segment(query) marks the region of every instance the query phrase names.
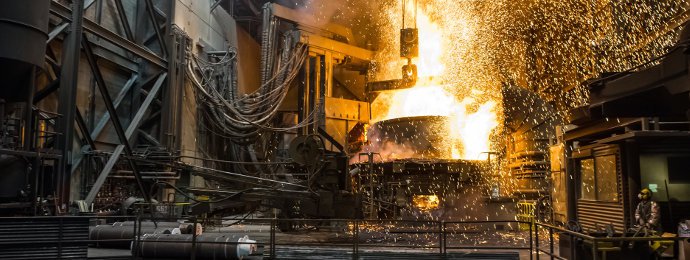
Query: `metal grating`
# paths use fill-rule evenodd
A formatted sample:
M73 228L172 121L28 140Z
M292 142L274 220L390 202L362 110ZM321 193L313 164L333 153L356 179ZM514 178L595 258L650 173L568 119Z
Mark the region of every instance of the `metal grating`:
M0 218L0 258L5 259L86 259L88 247L89 219L78 217L47 217L43 218Z

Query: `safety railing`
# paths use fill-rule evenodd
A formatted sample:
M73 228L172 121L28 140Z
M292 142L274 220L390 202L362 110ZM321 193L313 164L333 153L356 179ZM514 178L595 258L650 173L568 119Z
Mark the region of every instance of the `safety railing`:
M189 229L186 234L187 240L181 240L172 235L159 237L154 241L172 247L182 243L192 259L197 259L199 252L204 253L209 246L220 245L224 247L246 245L263 247L261 254L269 258L278 259L281 253L289 252L296 248L319 249L331 249L342 257L358 259L363 255L376 251L401 251L407 248L416 253L432 254L444 257L469 250L480 252L493 252L497 250L528 251L530 259L539 259L545 257L549 259L604 259L612 254L632 250L633 246L648 246L650 242L659 242L666 245L674 244L673 257L678 259L678 243L686 237L624 237L620 235L608 237L574 232L551 224L516 221L450 221L414 220L315 219L239 218L216 219L188 217L175 219L165 218L155 219L159 224L163 221L184 221ZM0 249L5 257L9 254L35 257L53 255L57 258L86 254L86 246L120 243L130 250L127 256L98 256L99 259L112 258L139 258L146 248L141 248L150 242L144 234L150 231L153 225L151 218L139 216L67 216L63 217L26 217L18 218L0 217ZM129 224L119 229L128 231L125 237L104 239L84 234L98 222L109 225L129 220ZM205 234L248 233L256 241L205 239L195 231L203 225ZM521 231L519 227L527 225L530 231ZM305 236L295 236L291 234L308 234Z
M677 237L646 237L620 236L616 236L606 237L594 236L568 230L554 225L543 223L535 223L532 235L534 242L534 251L536 255L536 259L540 259L540 254L543 254L550 259L606 259L608 254L615 252L621 252L627 250L632 250L633 245L648 246L650 242L673 243L673 259L678 259L678 246L680 241L689 238ZM557 233L561 237L558 242L561 242L560 246L566 246L565 255L561 255L560 252L555 252L555 236ZM541 245L544 235L546 238L545 245ZM560 240L565 238L565 243Z
M457 221L393 220L329 219L224 218L220 219L205 219L190 217L173 220L184 221L193 228L189 240L181 241L172 236L162 236L157 238L155 242L169 245L184 244L188 250L190 259L197 259L198 247L219 244L236 246L246 244L263 247L262 254L271 259L279 258L277 249L316 248L336 249L345 256L349 255L354 259L359 259L362 253L377 250L400 251L397 249L415 249L415 252L443 256L462 250L482 251L509 250L522 250L529 251L529 256L533 255L532 231L528 232L519 231L518 225L531 224L518 221ZM41 243L55 245L60 252L63 245L102 245L110 243L127 243L132 254L127 257L136 258L141 256L147 241L144 235L146 229L150 229L152 219L138 216L75 216L59 218L86 219L93 227L97 221L108 225L116 221L131 221L131 237L115 239L102 239L95 237L65 241L60 237L42 239ZM229 225L253 226L259 230L250 234L264 234L259 238L252 238L259 242L201 240L196 231L198 225L204 225L205 234L221 233L226 232ZM317 230L324 231L319 234L331 234L328 239L315 239L304 236L300 239L284 234L313 232ZM31 244L35 242L27 241L0 241L0 247L24 243ZM506 243L505 234L510 234L517 239L511 243ZM109 257L98 255L98 259L122 259L123 255ZM503 234L492 241L487 243L487 237L497 233ZM29 217L23 219L50 218L55 217ZM155 221L172 221L168 218L162 218ZM242 228L230 232L242 233ZM9 218L0 218L1 222ZM129 230L130 226L122 228ZM296 230L279 232L281 230ZM62 225L60 221L55 225Z

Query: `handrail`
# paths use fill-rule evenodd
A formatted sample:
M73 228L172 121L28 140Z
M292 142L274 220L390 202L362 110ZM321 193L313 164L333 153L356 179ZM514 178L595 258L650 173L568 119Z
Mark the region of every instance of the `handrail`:
M537 260L541 251L552 259L567 259L558 255L554 251L553 243L554 241L553 235L554 231L558 232L562 234L566 234L571 237L570 246L571 254L576 254L574 243L576 237L586 243L591 244L592 258L595 260L599 259L599 250L600 252L599 244L607 242L641 242L664 241L671 241L674 243L674 247L677 247L679 242L688 239L687 237L627 237L623 236L617 237L597 237L565 229L560 227L545 223L535 222L534 225L534 233L529 236L534 237L537 242L535 244L535 249ZM538 242L539 236L539 229L540 227L549 229L549 241L550 247L548 251L540 247ZM678 251L674 250L673 255L676 260L678 256Z
M113 242L132 241L132 257L138 257L140 243L144 242L140 236L143 222L150 221L175 220L179 221L184 220L188 224L196 225L200 223L234 221L247 224L255 223L270 226L266 231L270 232L269 240L263 245L269 246L268 254L271 259L276 257L276 246L311 246L339 248L345 248L350 247L353 259L359 259L360 249L374 247L389 248L436 249L439 255L446 255L449 250L457 249L488 250L502 249L513 250L529 250L531 256L535 250L532 241L532 222L511 220L461 221L425 220L366 219L305 219L293 218L289 219L267 218L206 218L184 217L170 218L162 217L154 218L139 216L59 216L58 218L70 219L135 220L133 227L134 233L132 239L97 239L62 241L58 239L43 239L39 241L31 241L31 243L55 244L61 251L62 246L100 242ZM488 245L484 246L473 243L457 242L449 239L448 235L455 235L463 233L459 225L478 225L497 224L502 223L510 225L529 224L529 242L525 241L525 245ZM293 241L276 241L276 235L278 227L283 222L299 223L320 225L320 222L342 223L347 225L347 229L342 230L346 234L341 241L334 241L330 243L318 243L314 241L297 242ZM375 244L362 241L358 235L370 228L375 229L379 228L384 229L387 234L407 234L411 235L428 234L428 236L420 236L423 240L403 244L395 242ZM194 247L200 244L245 244L241 242L230 242L198 241L194 235L191 241ZM53 216L37 216L33 217L22 217L21 220L29 221L33 219L40 220L57 218ZM18 245L30 243L19 241L0 241L0 245ZM161 240L157 242L184 243L186 241L169 240ZM4 220L16 220L18 217L0 217L0 222ZM196 254L196 250L192 250L192 255ZM493 230L492 227L485 230Z

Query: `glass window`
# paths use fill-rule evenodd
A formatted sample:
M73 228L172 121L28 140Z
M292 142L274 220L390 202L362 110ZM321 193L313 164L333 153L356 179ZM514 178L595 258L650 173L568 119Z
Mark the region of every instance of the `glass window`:
M690 156L674 156L670 157L667 157L668 173L668 180L669 184L686 184L690 183Z
M594 163L594 159L585 159L580 161L580 170L582 182L581 189L581 199L592 200L596 200L595 184Z
M598 201L614 202L618 202L618 191L616 165L617 167L616 159L616 155L606 155L604 156L599 156L595 158L596 174L596 196Z

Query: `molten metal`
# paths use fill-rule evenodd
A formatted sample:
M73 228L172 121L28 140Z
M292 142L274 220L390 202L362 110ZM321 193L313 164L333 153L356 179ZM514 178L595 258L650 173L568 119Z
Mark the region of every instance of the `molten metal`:
M481 154L490 151L490 135L492 131L498 125L496 101L491 100L480 102L476 98L484 92L479 89L464 94L457 85L442 85L441 78L448 78L449 74L458 72L446 70L453 64L446 64L448 56L454 56L450 52L467 51L456 47L449 41L450 35L457 32L446 30L433 20L420 8L417 12L416 24L419 31L419 58L414 59L412 63L417 64L420 79L414 87L408 89L384 92L380 94L372 104L373 122L397 118L424 116L443 116L449 122L436 130L449 138L446 144L450 149L440 148L438 150L448 150L445 154L440 154L438 158L451 159L482 159ZM441 16L441 22L445 19L463 19L460 17ZM388 63L401 64L400 59L392 59ZM408 13L412 17L413 9ZM377 151L383 153L389 153L385 151Z

